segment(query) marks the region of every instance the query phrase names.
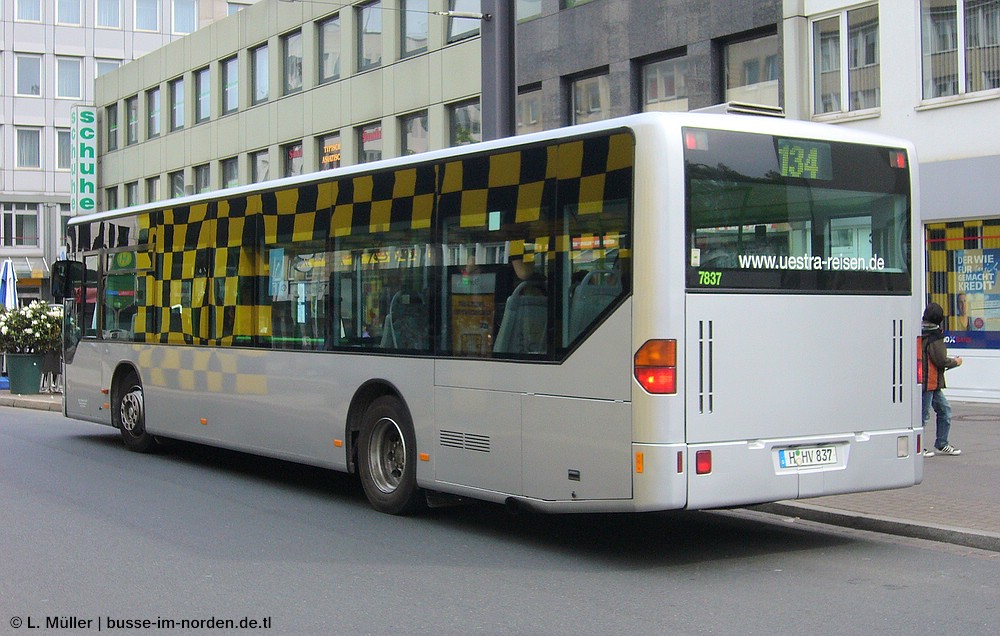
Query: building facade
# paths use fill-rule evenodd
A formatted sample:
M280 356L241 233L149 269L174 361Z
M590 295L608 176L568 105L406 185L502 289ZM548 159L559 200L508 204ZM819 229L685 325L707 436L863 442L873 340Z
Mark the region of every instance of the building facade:
M914 265L924 267L926 300L940 303L947 315L947 340L952 355L962 355L964 365L948 372L949 393L955 397L1000 401L1000 287L997 280L1000 257L1000 145L994 132L1000 113L1000 0L925 0L862 2L835 0L788 0L784 1L785 109L789 116L856 127L910 139L916 145L920 179L919 213L924 227L925 245L914 247Z
M70 214L71 108L78 104L93 104L95 78L245 6L257 0L230 2L223 0L0 0L0 159L0 259L11 258L18 273L21 296L26 299L44 297L49 263L59 256L63 225Z

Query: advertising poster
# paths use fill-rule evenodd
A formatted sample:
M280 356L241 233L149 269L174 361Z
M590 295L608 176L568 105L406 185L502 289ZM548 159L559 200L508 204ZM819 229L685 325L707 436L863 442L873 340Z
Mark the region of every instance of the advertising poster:
M984 348L989 346L986 332L1000 332L1000 286L997 279L1000 265L1000 249L965 249L951 251L954 288L949 298L951 306L948 310L947 328L950 346Z

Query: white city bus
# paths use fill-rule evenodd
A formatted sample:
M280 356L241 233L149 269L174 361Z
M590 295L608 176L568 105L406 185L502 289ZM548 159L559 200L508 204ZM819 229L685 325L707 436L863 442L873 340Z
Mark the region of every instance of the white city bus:
M914 344L919 333L919 285L911 249L918 244L913 146L839 127L744 115L658 114L641 115L228 189L75 218L68 227L71 258L55 267L54 292L66 300L65 415L118 427L128 448L147 452L165 438L189 440L358 474L373 507L392 514L414 510L432 494L475 498L547 512L700 509L913 485L922 478Z

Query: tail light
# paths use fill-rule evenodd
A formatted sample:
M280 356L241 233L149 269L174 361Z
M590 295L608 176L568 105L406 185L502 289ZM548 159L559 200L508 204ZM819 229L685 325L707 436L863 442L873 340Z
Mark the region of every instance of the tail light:
M634 376L643 389L652 394L673 394L677 393L676 340L650 340L643 344L636 353L634 357Z

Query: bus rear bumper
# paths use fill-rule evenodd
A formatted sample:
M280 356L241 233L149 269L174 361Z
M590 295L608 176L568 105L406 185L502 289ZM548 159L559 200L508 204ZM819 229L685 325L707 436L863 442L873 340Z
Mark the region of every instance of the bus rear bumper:
M909 487L922 480L923 462L916 440L922 429L917 428L808 437L689 445L688 453L690 470L687 507L693 509L725 507L864 491ZM699 474L696 465L698 452L711 454L705 474ZM788 454L799 450L803 459L792 459ZM822 448L822 453L809 452ZM804 465L794 465L801 460Z

